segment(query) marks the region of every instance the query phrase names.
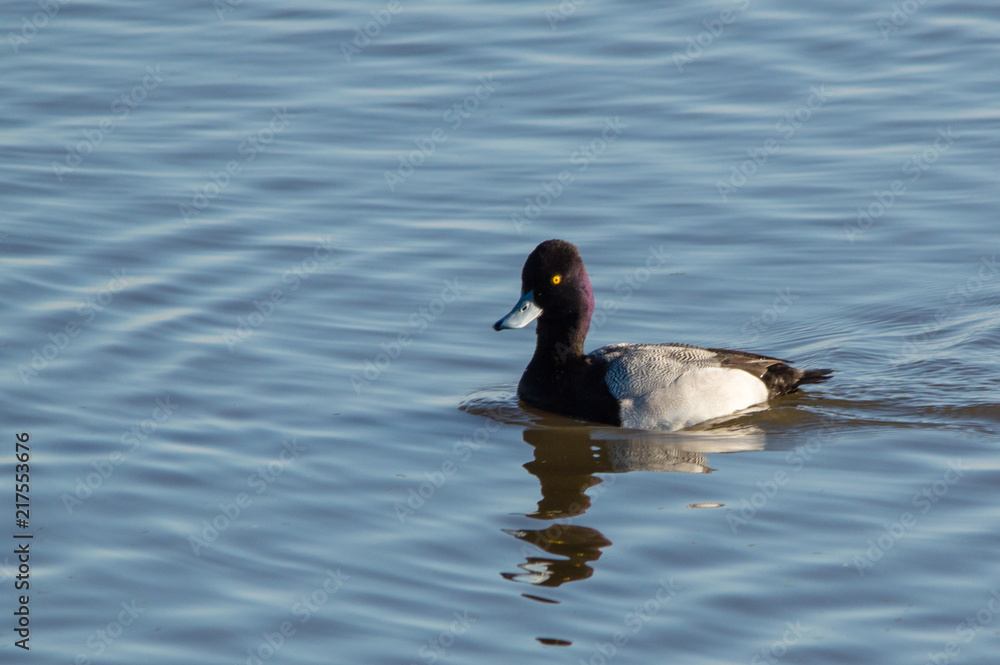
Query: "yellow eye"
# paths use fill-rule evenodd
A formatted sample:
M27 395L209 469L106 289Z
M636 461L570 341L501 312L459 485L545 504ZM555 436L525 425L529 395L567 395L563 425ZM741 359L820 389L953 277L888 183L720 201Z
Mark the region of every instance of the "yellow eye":
M551 281L553 285L557 285L561 282L562 278L561 275L557 274L553 276Z

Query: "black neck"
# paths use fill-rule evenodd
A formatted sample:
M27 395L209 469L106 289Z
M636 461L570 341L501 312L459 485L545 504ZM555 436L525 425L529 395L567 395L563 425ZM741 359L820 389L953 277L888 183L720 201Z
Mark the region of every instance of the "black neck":
M532 360L532 364L552 365L561 365L584 356L584 343L589 325L589 321L585 321L578 317L572 317L560 320L546 320L544 315L538 320L536 347Z

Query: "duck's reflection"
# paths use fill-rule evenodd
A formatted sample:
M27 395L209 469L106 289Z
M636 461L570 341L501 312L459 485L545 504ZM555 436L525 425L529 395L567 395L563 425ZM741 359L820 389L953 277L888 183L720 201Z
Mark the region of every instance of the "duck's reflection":
M524 573L501 573L503 577L509 580L547 587L556 587L566 582L589 578L594 570L587 564L601 557L601 549L612 543L595 529L576 525L554 524L544 530L502 530L532 547L522 546L526 561L518 566ZM551 556L530 556L536 548ZM552 556L565 557L557 559Z
M543 422L525 427L523 439L534 448L534 458L523 466L540 481L541 496L535 511L526 513L526 517L541 520L563 520L583 515L591 506L608 492L618 474L633 471L652 471L708 474L712 472L705 454L763 449L764 435L748 429L709 430L681 434L631 431L614 428L588 426L562 419L543 418ZM611 541L594 528L557 522L544 529L516 529L503 531L521 541L525 562L518 565L520 573L501 573L507 580L554 588L569 581L589 578L594 572L589 563L597 560ZM601 478L595 474L612 474Z
M523 466L540 480L542 497L536 511L526 516L538 519L555 519L580 515L590 508L592 499L586 490L605 482L614 483L613 475L606 481L593 474L604 473L616 474L632 471L668 471L690 473L712 473L705 456L697 450L686 449L651 436L635 435L620 438L603 430L589 427L572 426L550 428L526 429L523 434L525 442L534 447L534 459ZM602 487L589 493L599 497L607 489Z

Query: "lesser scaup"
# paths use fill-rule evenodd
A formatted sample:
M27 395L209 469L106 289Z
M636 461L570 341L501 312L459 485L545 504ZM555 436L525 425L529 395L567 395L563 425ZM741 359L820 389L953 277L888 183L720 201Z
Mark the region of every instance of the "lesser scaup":
M678 429L723 416L760 404L771 398L795 391L800 385L825 381L833 370L802 370L791 367L787 361L745 352L677 344L612 344L584 355L583 346L594 308L593 289L577 247L563 240L548 240L538 245L527 258L522 271L521 297L510 313L494 324L494 330L522 328L537 318L537 347L517 386L520 398L529 405L572 417L636 429Z

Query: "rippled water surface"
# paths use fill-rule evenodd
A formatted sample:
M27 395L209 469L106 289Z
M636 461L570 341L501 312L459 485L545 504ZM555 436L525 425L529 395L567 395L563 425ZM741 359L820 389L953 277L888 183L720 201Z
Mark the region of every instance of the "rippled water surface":
M0 534L0 660L5 663L862 663L995 662L1000 632L997 489L1000 485L1000 285L998 203L1000 17L993 2L697 2L674 7L635 3L296 3L247 0L120 4L55 0L0 5L0 131L3 473L5 532L30 538L30 652L17 647L17 540ZM629 431L568 420L519 406L513 390L535 344L532 332L490 330L517 298L522 260L538 242L555 236L579 245L599 301L587 348L620 341L682 342L757 351L836 371L833 380L729 421L675 433ZM13 497L16 432L30 435L30 521L16 527Z

